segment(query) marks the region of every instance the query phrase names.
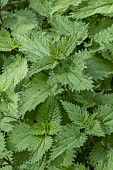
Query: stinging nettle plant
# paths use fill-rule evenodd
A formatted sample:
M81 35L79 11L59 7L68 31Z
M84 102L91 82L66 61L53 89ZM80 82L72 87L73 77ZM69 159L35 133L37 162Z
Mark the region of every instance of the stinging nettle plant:
M103 1L95 0L18 0L0 0L1 9L0 26L0 169L3 170L112 170L113 164L113 0L105 0Z

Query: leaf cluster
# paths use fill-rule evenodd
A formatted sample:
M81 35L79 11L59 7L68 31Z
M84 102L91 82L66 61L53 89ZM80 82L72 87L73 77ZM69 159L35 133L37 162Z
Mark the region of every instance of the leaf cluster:
M0 0L0 7L1 12L0 21L0 169L4 170L113 170L113 0L105 0L103 1L95 0L18 0Z

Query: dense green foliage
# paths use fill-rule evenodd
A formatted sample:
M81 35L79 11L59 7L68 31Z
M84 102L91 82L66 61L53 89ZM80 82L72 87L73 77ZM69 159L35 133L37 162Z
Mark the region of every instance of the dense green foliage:
M0 26L0 169L3 170L113 170L113 0L105 0L103 1L97 0L29 0L0 0L1 9Z

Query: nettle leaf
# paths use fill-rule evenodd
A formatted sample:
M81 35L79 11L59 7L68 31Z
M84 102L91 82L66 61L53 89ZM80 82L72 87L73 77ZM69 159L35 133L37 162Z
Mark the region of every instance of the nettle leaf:
M103 105L111 105L112 107L113 101L113 94L111 94L107 93L109 94L97 93L95 97L97 97L95 99L98 103L99 106L100 104Z
M100 121L98 120L93 119L95 118L95 115L90 116L86 109L86 108L75 105L69 102L63 101L62 100L62 104L67 113L73 124L77 125L78 127L78 128L82 129L86 128L86 133L90 135L100 136L104 136L105 134L104 130L103 129Z
M54 146L51 151L51 154L50 159L53 160L66 151L66 150L74 148L80 148L82 145L83 147L83 145L87 138L85 134L86 133L80 133L80 132L75 126L71 125L67 125L67 126L62 127L62 131L61 129L58 134L57 133L56 142Z
M36 163L32 163L29 161L27 162L26 162L23 164L19 166L20 170L26 170L24 169L31 170L38 170L36 169L40 170L44 170L46 166L44 162L38 163L40 162Z
M52 137L48 136L40 136L42 137L38 136L33 136L32 139L33 142L31 142L28 148L29 151L31 151L31 155L32 154L30 159L32 160L30 161L34 163L40 160L45 153L46 152L51 148L53 141Z
M54 57L52 60L52 57L48 57L50 56L46 57L43 59L44 58L37 59L36 63L32 63L32 64L29 70L28 75L28 76L32 76L32 75L40 72L44 70L51 70L55 68L57 66L58 62L59 61L54 60Z
M76 3L75 0L66 0L62 1L58 0L57 1L55 0L53 4L52 3L52 7L51 14L58 13L62 13L66 11L70 6L77 6L83 1L81 0L76 0Z
M12 30L12 34L18 34L16 33L21 34L25 34L30 31L37 26L38 26L38 21L37 21L35 13L34 13L30 10L24 9L23 11L21 8L21 10L14 12L16 13L12 16L12 20L14 20L15 24L10 26L11 30ZM7 19L6 17L6 21L3 22L6 22L7 20Z
M108 15L112 13L113 5L113 1L111 0L107 0L101 1L97 0L91 1L91 0L87 2L86 2L85 6L78 7L78 9L74 12L73 16L77 18L85 18L95 14L104 14Z
M43 32L39 31L38 32L34 32L34 34L32 33L31 37L30 35L26 35L16 34L14 35L16 40L19 45L20 48L19 49L26 54L29 60L34 62L38 60L37 59L41 58L42 57L50 55L49 46L49 41L48 36L46 36Z
M73 149L69 149L71 150L67 150L65 153L65 156L63 157L63 161L61 165L64 167L68 167L67 168L73 164L74 159L75 155L74 156L75 151ZM63 154L64 154L64 153L63 152ZM60 157L59 156L59 158L60 158Z
M41 135L45 134L52 135L56 133L57 133L57 130L58 132L60 128L61 118L59 107L57 103L53 97L46 99L45 103L42 104L39 109L39 112L36 117L36 122L38 122L34 125L33 129L33 133L36 135Z
M94 15L95 19L95 21L93 21L90 23L89 24L89 34L90 36L94 35L103 29L107 29L108 26L109 28L112 24L112 20L110 17L109 19L106 17L99 19L101 20L96 19L98 18L97 15Z
M14 88L22 79L26 77L28 70L27 66L27 62L25 58L20 58L22 57L18 56L15 61L15 62L10 64L10 65L6 67L4 72L1 76L0 74L0 92L5 91L9 88L9 86L13 85Z
M21 115L24 115L26 111L31 111L33 109L42 102L44 102L46 98L50 95L51 90L49 86L47 86L47 84L43 82L42 87L42 88L40 87L39 89L38 85L34 84L33 84L23 92L21 92L20 100L21 99L20 107L19 111ZM28 99L30 95L30 99L28 101Z
M92 135L90 134L97 136L105 136L105 134L109 134L109 135L113 132L113 128L112 123L113 122L112 118L113 114L112 110L112 106L111 106L107 104L103 105L102 105L99 107L98 108L89 118L86 125L86 130L87 134Z
M100 161L96 164L95 170L103 170L101 169L106 170L112 170L113 162L113 154L112 153L108 155L104 160Z
M10 28L12 31L12 36L15 32L16 35L16 33L25 34L29 31L36 27L38 25L38 21L37 21L35 13L33 11L25 9L23 9L15 11L15 13L12 13L4 11L2 13L3 23L6 28Z
M5 118L1 118L0 121L0 129L5 132L9 132L13 130L14 126L12 122L13 122L17 121L13 118L9 117L3 117Z
M26 111L30 111L35 109L36 107L36 106L45 101L45 99L49 96L55 95L59 93L60 92L60 88L58 91L57 88L58 88L57 84L55 84L51 82L46 80L46 77L42 78L43 76L43 74L40 74L36 76L36 83L35 81L33 82L30 81L28 86L24 90L19 93L20 95L20 104L19 113L22 115L24 115ZM30 98L28 97L30 96ZM28 99L29 98L29 101Z
M37 170L37 167L39 170L43 170L47 167L45 163L45 159L44 161L41 161L33 163L29 160L30 161L27 161L22 165L19 167L21 170L27 169L30 170Z
M102 128L106 134L109 134L113 132L113 123L111 122L113 122L112 118L113 114L112 107L106 104L107 105L100 106L96 112L95 111L95 115L96 113L95 118L99 120L98 121L102 122L101 123Z
M2 10L1 13L2 21L5 28L10 28L15 25L12 24L15 24L14 14L13 13L8 11Z
M71 120L75 125L82 126L82 124L86 122L89 116L89 115L85 108L81 107L80 109L80 107L73 104L69 102L63 101L61 101L62 104L68 115Z
M19 152L27 149L31 153L30 155L30 159L32 163L39 161L48 149L50 149L51 146L53 142L53 139L49 136L41 136L43 135L37 136L32 134L31 126L25 123L21 123L21 124L16 125L13 132L10 135L8 141L8 147L13 151Z
M103 160L107 157L105 156L108 155L110 150L109 151L108 147L105 147L103 143L103 141L99 143L96 143L90 153L90 161L92 165L94 165L101 160Z
M7 165L6 167L8 166L10 169L10 165L9 167L7 164L7 159L8 157L8 161L11 162L12 162L12 154L10 150L9 152L6 148L6 143L5 136L0 130L0 162L1 164L0 164L2 168L2 166L3 165ZM3 167L6 168L4 166Z
M75 42L77 38L78 41L81 37L81 41L83 38L83 40L87 37L88 33L87 30L88 32L87 28L88 30L88 25L81 21L77 21L75 20L74 22L66 16L56 15L52 17L49 22L50 22L53 27L53 31L56 31L54 32L59 34L57 35L65 35L65 36L73 34L71 35L75 35Z
M17 94L9 92L9 95L8 92L3 92L2 91L1 96L0 110L4 115L14 117L12 118L17 118L20 116L16 113L18 113L18 109L19 95L16 93Z
M14 41L11 37L10 33L5 29L2 27L0 31L0 51L11 51L13 49L17 48L17 45L15 45Z
M34 1L34 0L33 1L29 0L30 4L30 6L33 10L37 12L43 16L50 16L54 14L55 13L63 13L67 10L68 10L69 7L74 6L78 6L81 2L83 0L76 0L76 2L73 0L56 1L50 1L46 0L44 3L42 0L38 0Z
M53 73L52 71L51 76L51 78L53 82L57 82L62 84L63 85L69 85L69 87L73 92L74 90L77 91L89 90L93 91L93 83L92 79L89 75L85 74L85 71L83 71L87 68L86 64L86 60L90 57L90 53L86 51L81 52L80 50L79 52L74 54L76 55L72 57L73 58L62 63L62 66Z
M17 151L15 152L19 151L19 152L27 149L31 140L32 140L31 132L31 128L28 124L22 123L21 124L17 124L14 128L14 130L10 135L8 141L8 147L13 151Z
M30 7L35 11L43 16L49 16L49 14L51 10L51 2L47 0L43 1L44 0L29 0L30 4Z
M108 44L109 46L109 42L110 44L113 40L112 36L113 34L113 25L110 26L112 27L109 27L106 29L101 30L99 33L95 34L94 39L94 41L100 45L100 49L103 49L107 47Z
M62 167L68 168L69 167L72 165L75 157L75 150L73 149L69 149L67 150L60 155L55 159L50 162L51 166L53 165L54 166L58 168L59 166L59 168Z
M74 166L74 169L76 170L89 170L89 168L88 167L84 167L86 166L82 164L76 164L72 167L72 170Z
M79 93L76 93L74 96L74 100L77 102L81 103L82 105L83 106L87 108L95 106L97 102L95 98L95 94L96 95L94 92L90 91L83 91Z
M77 71L73 70L71 70L68 74L68 78L70 82L69 84L70 88L71 90L72 88L72 92L74 90L78 91L87 90L92 90L93 88L93 84L92 86L93 82L89 76L85 75L82 74Z
M25 170L87 170L91 169L96 170L113 170L113 153L113 85L113 23L113 0L106 0L102 1L96 0L92 1L80 0L22 0L14 1L0 0L0 7L1 12L0 19L0 24L1 28L0 33L0 131L0 170L7 170L16 169Z
M83 37L80 31L80 35L78 31L78 33L73 33L69 35L71 36L67 36L63 37L62 38L59 44L59 48L61 52L62 52L64 56L68 56L72 53L76 46L82 43L83 41L87 36L87 31L85 36L85 31L82 32L84 32Z
M85 123L87 124L86 127L86 132L88 135L101 136L105 136L105 133L103 129L100 121L96 120L92 120L92 118L88 118L90 119Z
M104 80L104 79L109 77L109 76L113 74L113 70L112 67L113 69L113 64L107 60L97 58L96 56L95 58L89 59L87 63L87 70L88 72L91 76L92 77L96 80L101 79L99 80Z

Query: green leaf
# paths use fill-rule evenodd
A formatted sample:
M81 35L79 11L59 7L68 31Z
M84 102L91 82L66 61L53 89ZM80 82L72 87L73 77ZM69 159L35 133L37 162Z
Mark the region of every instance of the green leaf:
M25 170L108 170L113 169L112 161L113 151L113 23L113 0L106 0L102 1L96 0L43 0L0 0L1 7L0 24L1 28L0 33L0 169Z
M46 79L41 80L43 76L43 74L40 74L36 76L36 83L35 81L33 82L30 81L28 86L24 90L20 92L20 104L19 113L22 115L24 115L26 111L30 111L35 109L36 107L36 106L45 101L45 99L49 96L54 95L55 92L56 94L57 86L58 85L50 84L48 80L47 82ZM29 97L29 101L28 99Z
M95 169L96 170L112 170L113 164L113 154L112 153L108 155L105 160L99 161L96 166Z
M55 159L50 162L51 166L52 166L52 165L57 167L58 168L63 167L67 168L71 166L73 163L75 157L75 153L74 149L69 149L67 150L60 155Z
M73 51L77 45L80 45L87 36L87 30L86 32L85 28L84 26L83 35L81 31L83 30L80 30L80 32L69 34L71 35L69 36L62 37L62 38L59 44L59 48L63 54L65 56L69 56Z
M68 115L71 120L75 125L82 126L82 124L86 122L89 116L88 112L82 107L80 109L80 107L69 102L63 101L61 101L62 104Z
M38 21L37 21L35 13L34 13L30 10L24 9L24 10L22 9L18 11L17 10L13 16L12 14L12 21L15 22L14 24L10 26L11 30L12 30L12 34L21 34L25 35L26 33L30 31L38 25ZM4 19L7 21L6 19L8 18ZM5 22L4 20L3 22Z
M69 7L73 6L77 6L83 1L81 0L75 0L77 1L73 0L62 0L64 1L56 0L58 1L54 0L56 1L52 4L52 7L51 14L53 14L57 12L58 13L62 13L66 11L66 9L67 11Z
M63 170L63 168L59 168L54 166L49 167L50 170Z
M12 170L12 166L8 165L9 166L6 166L0 169L3 170Z
M107 47L108 44L109 46L109 43L113 42L113 35L112 37L113 33L113 23L110 28L109 26L107 29L104 29L99 32L100 33L95 34L94 39L94 41L100 45L100 49L103 49Z
M13 152L13 164L17 165L17 167L19 167L26 162L26 164L29 158L29 152L27 151L22 151L20 152Z
M53 97L46 99L45 103L44 103L40 106L39 111L36 117L36 121L38 122L34 125L33 129L33 133L36 135L41 135L45 134L46 136L46 134L51 135L55 134L60 129L61 117L59 108L57 103Z
M62 74L53 74L51 78L53 82L54 81L61 83L63 85L69 85L70 90L72 91L76 90L74 91L80 91L78 92L85 90L92 90L93 88L93 84L92 86L93 80L92 82L91 78L86 75L84 75L79 72L75 70L71 71L69 69L67 73L66 70L60 70L60 73Z
M63 167L67 167L67 168L72 165L74 160L75 155L74 151L75 152L74 150L70 149L71 150L67 150L63 159L62 167L63 165Z
M31 132L31 128L28 124L22 123L21 124L17 124L14 128L14 130L9 136L8 143L8 147L13 151L17 151L15 152L19 151L19 152L27 149L29 146L32 140Z
M53 73L52 71L51 76L51 78L53 82L57 82L62 84L63 85L69 85L69 87L73 92L74 90L77 91L89 90L93 91L93 82L91 77L86 74L85 73L85 69L87 68L86 63L87 63L87 59L90 58L91 54L89 51L88 53L86 49L85 51L80 51L73 56L70 60L68 59L64 62L62 63L61 67L60 67Z
M55 35L57 33L59 35L66 35L64 36L70 35L68 36L73 35L75 36L75 42L82 40L84 40L87 36L88 32L87 34L88 24L87 26L84 22L80 21L74 21L73 23L73 21L69 19L69 17L58 15L53 16L50 20L50 22L53 27L53 31L55 31Z
M80 133L78 129L74 126L72 125L68 125L61 128L63 129L60 131L59 132L57 135L56 139L56 143L52 149L51 152L50 160L53 160L63 153L68 149L76 148L80 148L82 145L83 147L83 145L87 138L85 134L84 133Z
M103 142L98 142L100 143L96 143L93 148L91 152L90 153L90 161L92 165L94 165L101 160L103 160L107 157L105 156L108 155L109 151L108 147L104 147Z
M101 122L101 124L102 128L106 134L109 134L113 132L113 119L112 121L113 114L112 107L106 104L107 105L100 106L96 112L95 113L95 119L99 119L97 120Z
M9 132L13 130L14 127L13 122L15 122L15 119L10 117L2 117L4 118L0 119L0 129L5 132Z
M96 120L91 120L89 117L89 120L85 123L89 125L86 125L86 132L88 135L101 136L105 136L105 133L103 129L100 121Z
M6 29L2 28L1 27L0 34L0 51L11 51L13 49L17 48L17 44L16 46L13 39L12 39L10 34Z
M6 91L9 87L9 86L13 85L14 88L22 79L26 77L28 70L27 66L27 62L25 58L21 58L21 57L17 55L17 58L16 58L14 63L12 63L8 66L5 69L4 73L1 75L0 76L0 92L2 91Z
M2 11L2 17L3 23L6 28L10 28L12 31L12 36L15 32L16 35L16 33L25 34L29 31L36 27L38 25L38 21L37 21L35 13L30 10L24 9L19 10L15 11L15 13L5 12L7 11Z
M20 165L19 169L20 167L20 170L26 170L24 169L31 170L38 170L36 169L40 170L44 170L45 166L45 163L44 162L38 163L40 162L36 163L32 163L28 161L28 162L23 163L25 164Z
M36 136L32 136L32 141L29 146L28 149L30 152L31 150L31 158L30 158L32 163L34 163L40 160L45 153L46 152L51 148L53 141L53 139L49 136L40 136L42 137Z
M112 67L113 69L113 64L107 60L97 58L96 56L95 58L89 59L87 63L87 70L88 72L91 76L92 77L97 81L98 79L100 80L104 80L104 79L109 77L109 76L113 74L113 70Z
M21 124L16 125L14 131L9 135L8 144L9 148L13 151L19 152L24 150L28 149L28 152L29 150L31 154L30 155L31 162L34 163L40 160L45 153L45 152L49 150L53 142L53 139L51 137L47 136L37 136L33 135L31 130L31 126L29 126L29 125L25 123L21 123Z
M36 63L33 63L30 68L28 74L29 76L33 76L32 75L40 72L44 70L47 70L54 69L58 63L58 62L53 59L50 57L46 57L43 59L44 58L37 59Z
M74 99L75 101L81 103L79 104L83 104L81 105L87 108L92 107L96 105L95 93L91 91L83 91L79 93L77 93L74 95Z
M18 106L19 96L16 92L16 94L11 92L5 92L7 93L3 92L2 91L1 96L0 109L3 114L7 116L10 116L14 118L18 118L20 116L16 113L18 113Z
M86 165L82 164L75 164L72 168L72 170L74 166L74 170L88 170L90 169L84 166Z
M0 6L2 6L2 7L6 5L7 5L8 1L9 0L1 0L0 2Z
M90 0L87 2L86 0L86 4L83 6L78 7L78 9L74 12L73 16L76 18L85 18L95 14L103 14L110 15L108 14L112 13L113 5L113 1L111 0L103 0L105 1L93 0L94 1Z
M89 35L91 36L97 34L95 33L100 33L98 32L104 29L106 29L112 25L113 21L110 17L108 20L108 17L104 17L98 20L98 16L96 15L92 16L94 17L94 21L93 19L91 23L89 23Z
M49 46L49 42L48 38L44 33L40 32L35 32L30 36L33 38L29 38L31 37L27 35L16 34L14 35L16 40L19 45L19 47L20 51L24 52L27 56L29 60L34 62L38 60L36 59L50 55Z
M71 70L68 74L68 78L70 82L69 85L72 90L76 89L74 90L78 91L87 90L92 90L93 88L93 84L92 86L93 80L92 82L91 78L86 75L84 75L78 72L79 71Z
M97 102L99 106L100 104L103 105L111 105L112 107L113 103L113 94L109 94L97 93L95 97L95 99Z
M30 7L35 11L40 14L44 16L49 16L49 14L51 10L51 8L50 4L51 4L48 0L42 1L44 0L29 0L30 4Z

